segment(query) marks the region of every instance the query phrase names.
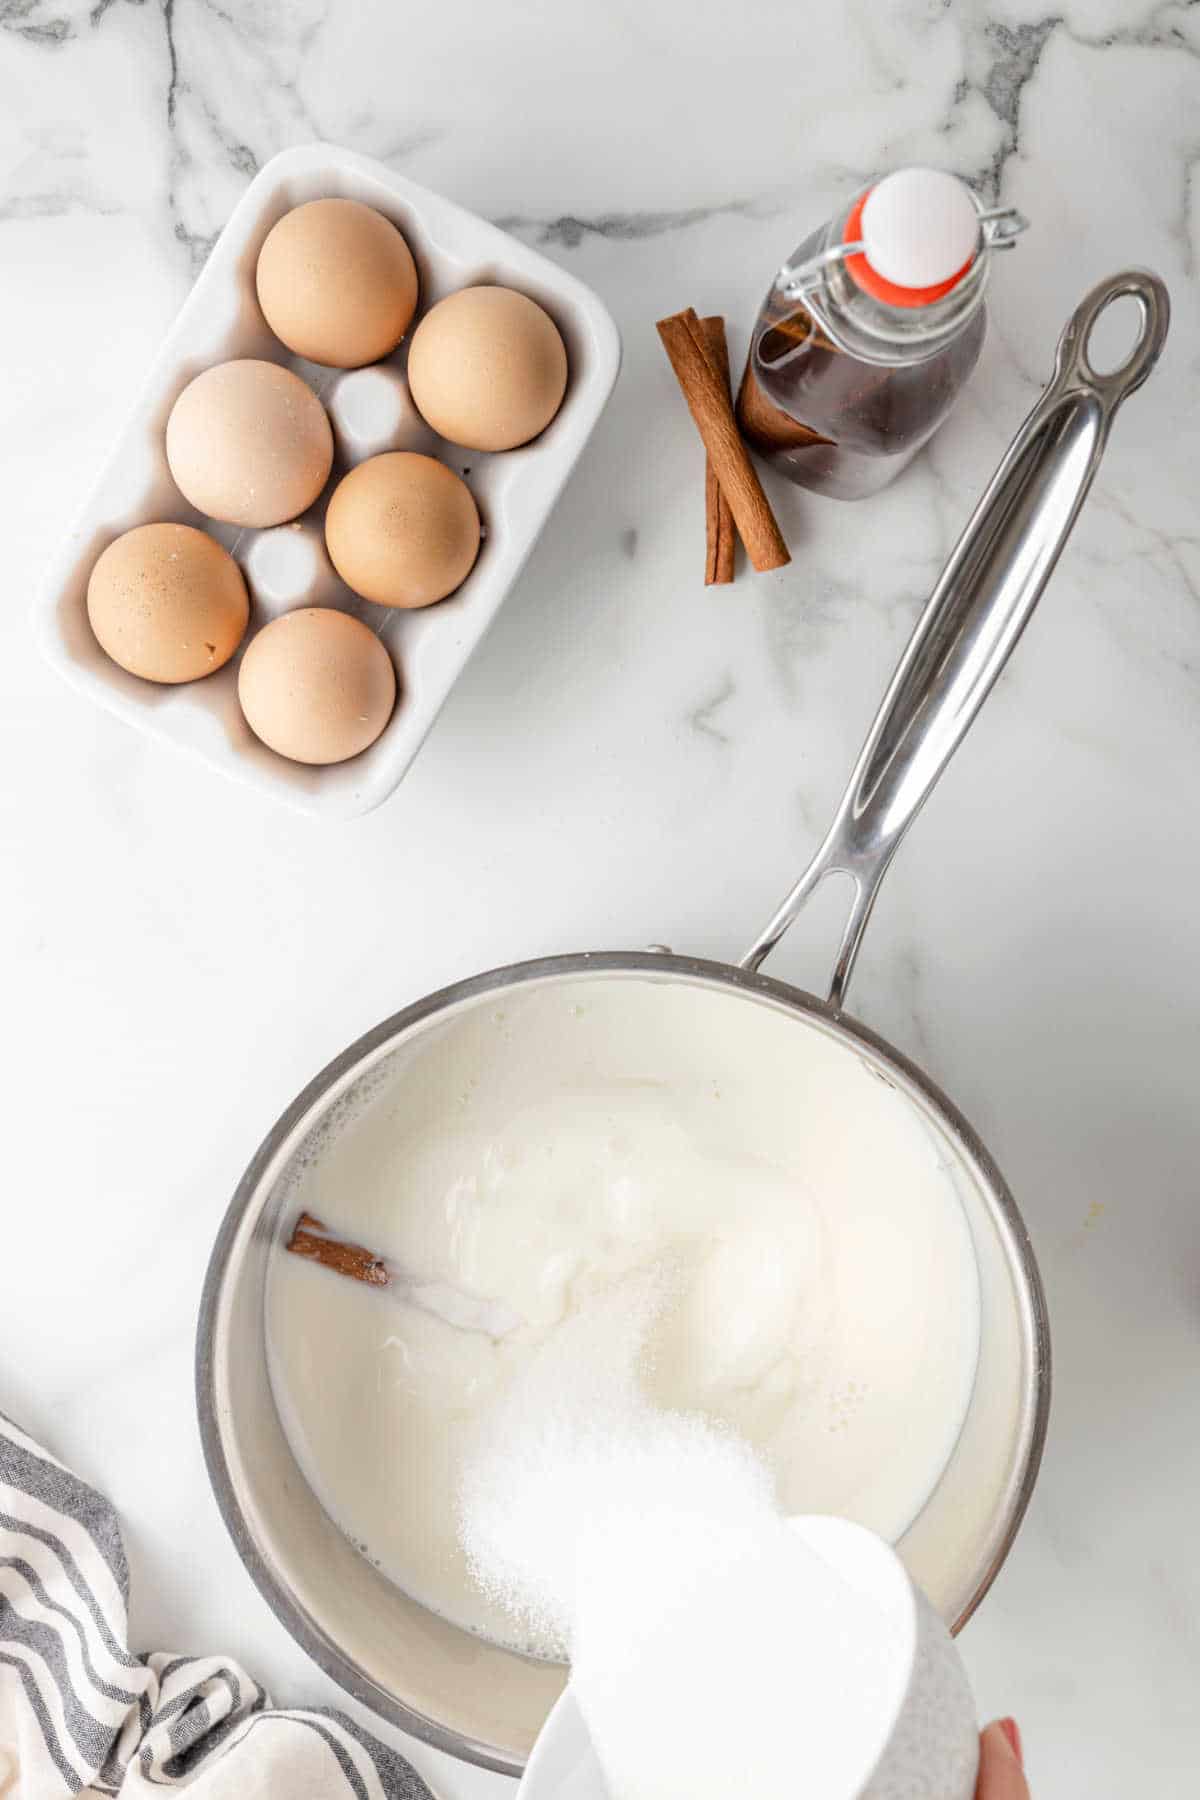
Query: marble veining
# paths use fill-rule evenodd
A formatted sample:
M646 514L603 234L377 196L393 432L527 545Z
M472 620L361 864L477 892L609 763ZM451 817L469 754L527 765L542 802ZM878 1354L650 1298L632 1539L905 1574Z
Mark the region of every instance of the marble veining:
M537 218L516 214L500 216L493 221L503 230L528 238L539 246L555 246L569 251L578 249L586 237L593 236L616 242L636 242L684 230L724 216L739 217L761 217L759 209L749 202L734 200L707 206L700 206L676 210L612 213L586 218L570 215L553 218Z
M686 717L690 728L718 745L727 745L731 741L729 732L721 727L719 720L722 710L736 693L736 684L731 675L725 675L716 686Z
M1200 1679L1196 1303L1200 1210L1196 1205L1200 698L1200 291L1200 4L1195 0L907 0L843 7L773 0L739 11L714 0L429 6L375 0L0 0L0 434L7 606L0 610L0 824L11 1194L0 1288L0 1406L103 1486L123 1512L143 1643L231 1651L291 1701L333 1695L256 1597L219 1523L199 1459L191 1405L191 1333L204 1262L227 1197L267 1125L320 1064L388 1011L444 982L527 954L659 942L717 958L743 952L824 832L887 678L972 504L1048 374L1061 323L1092 281L1128 262L1155 266L1170 286L1175 317L1162 368L1122 413L1085 514L1011 666L889 874L855 977L851 1006L929 1069L981 1132L1019 1198L1043 1266L1055 1332L1057 1390L1044 1476L1013 1557L963 1643L983 1708L1020 1717L1037 1788L1059 1800L1182 1799L1193 1792ZM187 289L248 178L278 149L316 137L364 150L533 242L598 289L622 326L626 365L612 403L518 586L394 800L356 824L316 827L220 782L85 706L36 661L23 605ZM761 293L780 260L863 179L905 159L940 162L1030 216L1031 231L992 273L989 336L971 385L944 431L892 489L855 509L768 483L794 554L789 569L704 590L702 457L652 325L685 304L726 315L735 368ZM836 896L798 924L769 966L783 977L823 985L838 921ZM444 1800L500 1800L506 1785L419 1748L412 1753Z

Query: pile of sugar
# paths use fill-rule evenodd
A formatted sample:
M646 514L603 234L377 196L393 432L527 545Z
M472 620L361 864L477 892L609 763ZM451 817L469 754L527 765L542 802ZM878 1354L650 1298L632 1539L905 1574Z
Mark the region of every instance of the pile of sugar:
M848 1587L802 1543L777 1509L770 1471L747 1444L701 1418L656 1410L645 1398L638 1371L651 1325L670 1298L670 1281L655 1273L630 1279L579 1314L547 1344L495 1414L470 1463L461 1491L460 1535L476 1580L506 1611L532 1652L571 1659L573 1687L615 1800L725 1800L739 1789L766 1800L808 1792L838 1800L858 1794L887 1738L898 1649L871 1598Z

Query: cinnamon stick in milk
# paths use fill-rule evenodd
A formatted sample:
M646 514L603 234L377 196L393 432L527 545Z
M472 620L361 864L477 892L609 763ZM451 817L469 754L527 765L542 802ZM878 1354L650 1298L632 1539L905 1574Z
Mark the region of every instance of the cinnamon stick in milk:
M706 552L705 585L726 584L734 580L736 530L732 513L718 479L710 457L706 455L705 490L706 530ZM702 319L707 347L728 392L731 388L730 364L724 319L719 315Z
M658 322L657 328L753 567L760 572L788 564L789 552L735 422L728 386L724 384L708 349L704 327L692 308Z
M386 1262L366 1248L331 1237L322 1223L306 1212L301 1212L286 1247L288 1251L315 1261L340 1273L371 1285L389 1285L390 1278Z

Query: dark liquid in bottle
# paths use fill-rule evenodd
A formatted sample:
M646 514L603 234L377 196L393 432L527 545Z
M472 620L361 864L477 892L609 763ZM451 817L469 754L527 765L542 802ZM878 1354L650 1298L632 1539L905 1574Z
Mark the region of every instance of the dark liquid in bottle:
M737 400L738 423L749 444L797 484L843 499L860 498L885 487L940 425L978 359L986 327L985 309L979 305L953 339L925 359L899 366L870 364L837 347L805 306L772 292L764 306Z

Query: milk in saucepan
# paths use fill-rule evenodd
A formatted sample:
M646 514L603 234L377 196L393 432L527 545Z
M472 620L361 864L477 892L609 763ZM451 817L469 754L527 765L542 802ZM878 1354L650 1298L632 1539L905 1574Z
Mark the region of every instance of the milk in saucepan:
M499 1301L524 1323L497 1339L406 1303L397 1287L375 1290L277 1250L267 1280L268 1347L274 1393L297 1461L331 1518L399 1586L458 1625L510 1643L513 1624L474 1587L457 1537L456 1514L462 1471L481 1424L532 1355L592 1298L637 1270L670 1265L675 1291L652 1336L642 1376L651 1400L729 1424L768 1456L784 1511L843 1514L896 1541L922 1508L953 1451L971 1395L979 1341L979 1284L971 1237L942 1143L915 1106L848 1046L777 1005L700 982L601 972L481 996L418 1030L367 1077L292 1175L280 1236L302 1208L414 1276Z

